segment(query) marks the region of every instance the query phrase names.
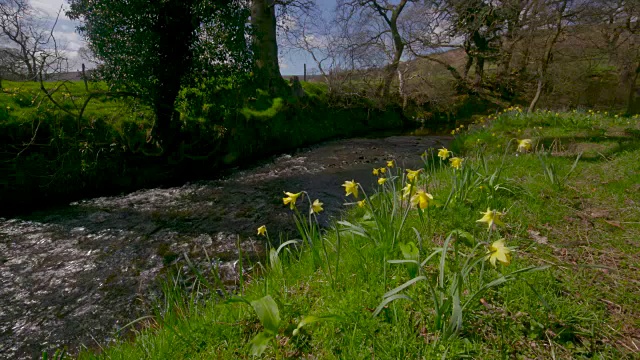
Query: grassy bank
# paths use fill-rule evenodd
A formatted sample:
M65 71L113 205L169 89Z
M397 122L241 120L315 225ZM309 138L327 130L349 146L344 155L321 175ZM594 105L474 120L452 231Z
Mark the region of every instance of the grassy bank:
M179 184L196 179L218 176L226 168L254 162L269 156L333 138L349 137L375 131L401 128L404 124L401 112L391 107L383 108L361 101L346 104L335 99L329 99L325 88L317 84L304 83L308 95L303 98L273 98L261 91L251 97L236 84L206 84L199 88L183 89L177 106L181 116L180 147L176 152L167 155L151 137L154 117L152 112L135 99L94 94L106 90L104 83L92 84L88 93L81 82L47 83L53 102L40 90L37 83L16 83L4 81L0 98L0 203L0 215L9 215L50 204L65 203L77 198L117 193L162 185ZM90 101L80 117L81 109L91 95Z
M153 359L182 358L251 358L254 353L266 358L370 359L427 358L590 358L613 359L638 357L640 344L640 314L636 304L640 294L640 208L640 125L637 119L591 113L538 113L526 116L515 109L456 131L451 153L435 150L424 154L424 169L398 169L395 163L377 164L378 192L368 194L345 178L347 192L344 218L326 231L319 231L313 212L321 211L316 202L317 194L296 193L305 189L287 189L292 216L300 228L300 238L273 250L251 272L240 277L238 292L197 301L202 287L221 288L204 276L187 293L168 283L165 302L157 307L155 315L137 323L149 325L134 338L96 353L84 352L80 358ZM277 230L267 228L261 235L274 237Z

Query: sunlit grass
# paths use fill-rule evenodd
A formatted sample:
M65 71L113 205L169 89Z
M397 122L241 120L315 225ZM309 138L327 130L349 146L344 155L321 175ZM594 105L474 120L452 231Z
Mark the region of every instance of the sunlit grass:
M629 134L640 128L637 118L578 112L525 114L515 108L456 131L453 146L444 154L440 148L425 152L423 169L399 169L393 162L374 164L372 179L378 189L369 193L350 179L344 179L346 216L322 231L314 215L315 194L289 192L283 199L299 229L300 238L270 251L251 278L238 289L243 300L223 295L195 305L177 299L160 307L172 309L155 315L150 328L140 332L135 340L104 349L100 354L83 353L81 357L140 358L251 358L252 353L268 358L370 359L425 358L631 358L638 355L640 316L636 302L639 297L640 237L640 139ZM581 145L614 137L617 144L598 156L579 157ZM176 285L166 290L180 298L182 289ZM519 147L524 139L531 139L530 146ZM459 163L450 158L465 159Z

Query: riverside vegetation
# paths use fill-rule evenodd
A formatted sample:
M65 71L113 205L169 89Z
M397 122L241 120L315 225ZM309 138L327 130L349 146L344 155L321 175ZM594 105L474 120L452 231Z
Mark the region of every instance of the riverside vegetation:
M182 89L175 107L180 114L181 130L175 135L180 142L179 149L169 155L162 154L162 150L151 138L155 117L149 106L136 99L108 92L105 82L90 82L86 88L82 82L44 83L54 105L37 83L4 81L0 97L0 171L7 175L0 177L0 214L7 215L28 211L40 206L67 202L71 199L137 190L144 187L173 184L217 176L225 169L252 162L276 154L334 138L355 136L375 131L403 128L403 116L393 105L381 106L369 99L330 96L323 84L303 82L306 95L302 98L290 96L275 97L262 90L249 90L242 81L235 79L209 80L200 85Z
M280 239L261 262L252 264L253 271L240 273L237 288L230 292L217 284L215 273L205 274L185 293L177 276L166 282L164 303L158 304L155 313L130 326L142 325L135 338L100 350L81 353L80 358L140 359L145 358L250 358L255 355L267 358L348 358L588 358L613 359L637 357L640 349L640 315L636 304L640 291L638 240L640 236L640 126L638 119L588 111L522 113L518 107L455 129L451 149L428 149L422 157L424 165L421 169L400 169L392 158L372 169L372 180L379 184L376 191L366 193L358 183L345 178L345 215L326 229L320 228L315 215L324 210L321 197L298 189L284 189L283 204L289 207L300 234L296 239ZM269 238L277 231L267 225L257 228L257 236ZM240 252L237 265L248 266ZM199 300L205 288L210 295L205 301Z

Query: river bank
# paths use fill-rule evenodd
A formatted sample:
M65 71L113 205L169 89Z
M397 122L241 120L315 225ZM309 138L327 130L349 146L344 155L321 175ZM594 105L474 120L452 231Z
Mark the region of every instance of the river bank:
M84 200L65 207L0 221L0 325L0 356L8 358L30 358L40 356L42 351L66 347L73 353L83 346L92 348L109 342L117 330L132 320L147 314L149 303L160 294L154 286L156 277L172 265L181 261L185 253L204 267L217 265L226 271L227 281L235 281L236 241L240 236L243 252L249 256L260 254L263 244L255 238L255 228L266 223L275 232L294 233L290 215L282 205L282 192L304 190L324 200L328 210L323 218L338 216L345 200L340 185L346 179L353 179L372 186L371 167L392 158L400 165L413 166L420 163L419 156L427 149L447 144L450 138L435 136L393 136L382 138L360 138L328 142L291 155L281 155L272 162L239 171L223 179L191 183L178 187L141 190L125 195Z

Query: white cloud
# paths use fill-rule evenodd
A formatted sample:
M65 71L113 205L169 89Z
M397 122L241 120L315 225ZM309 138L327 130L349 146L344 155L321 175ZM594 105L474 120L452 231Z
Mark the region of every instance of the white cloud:
M60 11L60 15L54 31L54 35L58 44L69 60L70 70L75 70L81 66L81 61L78 55L78 50L87 45L80 35L75 31L79 23L68 18L65 13L68 9L68 3L64 0L31 0L31 4L39 13L39 15L47 26L52 26Z

